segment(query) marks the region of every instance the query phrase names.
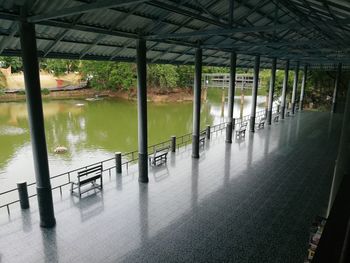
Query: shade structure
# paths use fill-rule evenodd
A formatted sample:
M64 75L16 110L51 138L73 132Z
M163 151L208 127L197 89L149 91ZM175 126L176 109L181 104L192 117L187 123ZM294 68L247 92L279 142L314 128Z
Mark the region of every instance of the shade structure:
M299 60L301 65L309 64L309 69L321 68L334 71L338 63L343 63L343 71L350 68L350 3L346 0L308 0L300 1L296 0L264 1L257 0L247 1L237 0L233 1L221 0L182 1L168 0L161 1L153 0L119 0L115 1L107 0L90 1L86 0L39 0L37 1L28 1L29 22L35 23L38 52L39 57L127 61L136 61L136 39L142 38L147 39L148 63L194 64L193 58L199 41L203 50L203 65L222 66L229 66L230 60L229 52L237 52L237 67L253 67L255 55L261 55L261 68L269 68L272 57L278 58L277 68L283 68L286 60L290 60L292 69ZM7 0L0 2L0 55L20 55L18 24L20 17L20 6L27 1Z

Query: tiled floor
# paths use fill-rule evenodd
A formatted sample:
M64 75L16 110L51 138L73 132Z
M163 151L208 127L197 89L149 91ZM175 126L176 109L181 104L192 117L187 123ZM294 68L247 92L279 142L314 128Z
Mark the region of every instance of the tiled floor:
M309 226L315 216L325 212L341 124L339 115L331 118L328 113L304 112L252 134L248 134L245 140L228 145L224 141L224 134L214 137L202 152L199 160L192 159L190 147L171 156L168 166L150 170L150 183L139 185L135 166L118 178L112 173L111 179L106 177L103 193L93 194L80 200L69 195L68 189L60 196L55 196L55 206L57 226L50 230L39 228L38 213L34 201L30 211L22 212L14 210L10 218L2 211L0 217L0 262L209 262L302 262L306 252Z

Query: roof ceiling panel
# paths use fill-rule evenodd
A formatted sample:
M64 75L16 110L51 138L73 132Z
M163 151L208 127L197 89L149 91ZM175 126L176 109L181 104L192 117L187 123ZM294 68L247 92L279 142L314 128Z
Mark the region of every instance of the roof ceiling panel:
M247 66L254 66L254 55L260 55L262 65L268 65L273 57L277 57L282 63L289 58L294 64L297 59L303 64L312 63L313 67L341 63L350 65L350 57L349 52L338 53L350 45L350 2L346 0L301 0L279 1L276 8L276 1L258 0L245 1L241 0L234 0L233 24L229 26L229 4L227 0L202 0L198 1L186 0L179 1L173 0L136 2L131 0L128 4L118 5L105 0L92 1L88 0L37 0L29 9L29 21L37 23L36 32L39 54L53 57L76 58L82 55L95 59L134 60L136 42L137 38L147 38L149 58L162 63L193 63L194 49L200 44L204 49L204 63L215 65L227 65L228 53L234 51L239 52L240 64ZM19 34L16 24L18 20L20 7L15 5L15 0L0 0L0 39L2 55L20 55Z

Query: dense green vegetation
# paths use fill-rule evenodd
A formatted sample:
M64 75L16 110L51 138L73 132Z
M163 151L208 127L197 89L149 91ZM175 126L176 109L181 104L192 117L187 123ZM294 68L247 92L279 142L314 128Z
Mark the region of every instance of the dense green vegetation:
M106 89L117 90L128 90L136 87L136 66L134 63L99 61L86 61L74 60L52 59L40 59L40 68L57 76L61 76L73 72L81 74L82 78L88 80L91 87L100 90ZM158 64L149 64L147 67L147 79L149 87L167 91L176 88L185 88L193 86L194 66L184 65L179 66ZM312 102L318 106L329 106L333 91L334 86L335 72L315 71L311 71L308 75L307 83L305 92L306 102ZM22 64L20 58L12 57L0 57L0 66L5 67L12 66L12 72L17 72L22 71ZM270 70L264 69L260 71L260 87L259 94L264 95L268 93L270 82ZM280 97L283 84L284 70L277 70L276 75L276 88L275 97ZM230 68L224 67L203 67L203 73L228 73ZM288 95L290 96L293 84L294 74L294 70L289 72ZM349 76L343 73L342 85L340 94L344 93L345 89L345 84ZM0 88L4 88L7 85L4 76L0 73ZM252 69L237 69L237 73L253 73ZM303 73L300 70L299 79L299 88L301 84ZM249 91L244 93L249 95Z

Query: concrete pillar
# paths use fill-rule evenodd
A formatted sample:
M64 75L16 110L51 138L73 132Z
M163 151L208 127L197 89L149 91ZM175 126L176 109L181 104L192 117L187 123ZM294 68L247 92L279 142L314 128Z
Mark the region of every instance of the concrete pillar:
M349 160L350 152L350 135L349 137L350 131L350 81L348 87L344 114L341 134L338 153L332 184L329 201L327 212L327 216L328 216L339 188L344 176L350 176L350 164Z
M295 112L295 107L296 97L298 86L299 69L299 62L297 62L295 70L294 79L293 89L292 91L291 106L292 114L296 113Z
M148 168L147 135L147 84L146 53L146 41L143 39L138 39L137 42L136 52L137 52L137 89L138 123L138 141L139 159L138 163L139 167L139 182L146 183L149 181L148 176Z
M252 92L252 103L251 108L250 127L250 131L253 132L255 131L255 122L256 110L257 98L259 79L260 60L260 56L258 54L255 58L254 71L254 80Z
M41 90L39 74L39 66L37 56L37 51L35 31L35 25L22 20L19 24L20 37L24 75L27 103L29 122L30 129L35 171L37 196L40 218L40 226L49 228L55 226L56 222L54 212L48 162L46 141L45 136L44 121L42 103Z
M299 106L299 110L303 110L305 88L307 79L307 65L304 65L303 76L301 89L300 98Z
M276 72L276 65L277 59L275 58L273 58L272 62L271 75L269 91L268 102L267 117L267 121L268 125L271 125L272 121L272 117L273 99L275 86Z
M331 112L334 113L338 112L337 111L338 94L340 78L341 78L342 67L342 63L339 63L338 66L336 78L335 83L333 95L332 104Z
M289 60L287 60L285 66L285 71L283 83L282 93L281 110L281 117L283 120L285 116L286 102L286 97L288 88L288 84L289 66Z
M200 125L200 118L201 96L201 86L202 64L202 51L201 47L196 49L195 58L195 69L194 90L193 111L193 124L192 145L192 157L195 158L199 158L199 147Z
M228 143L232 143L232 139L233 121L234 98L235 94L235 89L236 69L236 62L237 56L235 52L232 52L230 58L230 78L228 96L228 121L226 129L226 142Z

